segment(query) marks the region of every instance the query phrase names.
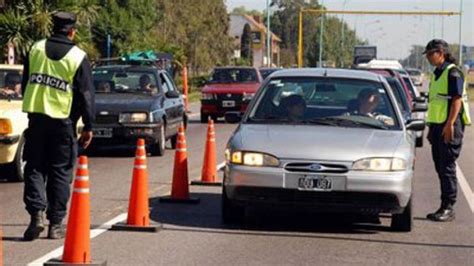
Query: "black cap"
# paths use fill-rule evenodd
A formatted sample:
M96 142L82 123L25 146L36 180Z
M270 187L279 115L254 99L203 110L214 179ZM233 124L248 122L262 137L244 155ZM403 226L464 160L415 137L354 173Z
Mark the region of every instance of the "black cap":
M76 22L76 15L73 13L61 11L60 11L53 13L52 17L53 21L53 31L56 32L62 32L67 33L70 29L74 27Z
M441 50L448 51L449 49L448 43L445 41L441 39L433 39L427 44L424 51L423 50L423 54L425 54L432 51L437 51Z

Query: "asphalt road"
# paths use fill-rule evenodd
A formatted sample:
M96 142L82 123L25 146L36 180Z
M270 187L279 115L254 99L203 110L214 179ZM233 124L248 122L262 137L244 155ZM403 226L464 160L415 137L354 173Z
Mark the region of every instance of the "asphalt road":
M151 219L164 224L164 229L157 233L138 233L107 231L91 240L92 260L106 260L111 265L355 265L472 265L474 261L474 210L470 208L466 195L474 199L474 195L459 189L459 201L456 207L457 219L450 223L436 223L425 220L425 215L439 206L439 186L430 155L429 147L426 143L424 148L418 150L414 183L414 230L410 233L397 233L389 231L389 218L382 218L380 225L343 223L343 217L275 212L264 210L255 210L244 225L232 227L222 226L220 219L220 187L191 187L192 194L202 200L199 205L178 205L159 203L158 197L169 194L174 152L168 149L164 157L149 157L148 161ZM133 162L133 154L111 150L90 158L91 196L91 221L93 230L127 211L128 200ZM23 185L19 183L0 183L1 224L4 231L4 265L24 265L37 260L50 252L63 245L63 241L42 239L32 242L21 242L21 236L29 221L22 202ZM198 117L194 115L187 132L190 179L199 177L206 131L206 125L197 123ZM471 155L474 151L474 133L469 129L466 133L464 148L459 164L470 190L474 187L474 168ZM216 127L219 162L223 160L224 145L236 126L218 123ZM194 113L198 110L193 106Z

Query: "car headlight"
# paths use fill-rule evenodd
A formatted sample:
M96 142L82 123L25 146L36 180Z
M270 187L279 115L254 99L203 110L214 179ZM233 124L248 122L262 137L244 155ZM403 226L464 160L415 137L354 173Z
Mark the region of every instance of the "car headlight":
M214 98L214 94L210 93L202 93L201 95L201 99L204 100L213 100Z
M407 165L405 160L400 158L366 158L357 161L354 163L352 169L362 171L401 171L406 170Z
M276 167L280 164L279 160L275 157L271 155L263 153L255 152L248 152L238 151L230 152L227 148L226 153L226 160L231 163L235 164L239 164L249 166L261 166Z
M13 131L12 124L10 119L0 119L0 135L7 135L12 133Z
M255 93L248 93L244 92L243 95L243 101L250 101L255 95Z
M148 117L147 113L121 113L119 117L119 123L131 123L146 122L148 118Z

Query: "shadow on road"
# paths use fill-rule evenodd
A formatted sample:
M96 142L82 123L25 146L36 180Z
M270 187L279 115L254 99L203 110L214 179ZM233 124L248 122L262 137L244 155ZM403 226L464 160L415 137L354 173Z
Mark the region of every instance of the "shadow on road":
M382 232L390 232L390 228L379 224L372 224L361 222L359 218L337 215L306 213L294 211L284 213L272 210L253 209L248 213L244 223L237 225L226 225L221 222L221 203L220 194L208 193L193 193L192 196L200 198L200 203L195 205L160 203L158 198L152 198L150 202L151 212L150 216L152 220L165 224L165 230L175 231L238 235L296 237L374 243L400 245L453 248L474 249L474 245L434 243L387 239L377 238L370 237ZM394 233L404 237L408 233ZM337 234L352 234L352 236L341 236Z

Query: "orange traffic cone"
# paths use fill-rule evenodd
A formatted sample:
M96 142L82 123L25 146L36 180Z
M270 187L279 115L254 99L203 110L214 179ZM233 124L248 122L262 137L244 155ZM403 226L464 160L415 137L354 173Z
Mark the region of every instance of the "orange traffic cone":
M67 226L63 256L61 261L51 260L44 265L58 265L83 264L106 265L105 261L101 263L91 263L90 246L90 209L89 186L89 182L88 161L86 156L81 156L79 159L79 164L77 168L76 175L73 188L73 192Z
M185 112L188 113L189 111L189 107L188 90L188 81L187 66L185 65L184 64L182 72L183 80L183 96L184 100Z
M189 192L188 175L188 169L187 154L186 141L183 124L179 127L175 157L174 168L173 175L171 197L164 197L160 198L160 202L177 203L198 203L200 199L196 198L190 198Z
M127 223L120 223L112 226L111 230L141 231L152 232L157 232L161 227L161 225L157 224L150 225L148 197L148 177L146 156L145 143L144 139L138 139L137 144L136 155L134 165L132 184L130 194Z
M216 137L214 123L212 119L208 119L208 126L206 143L203 166L202 168L201 181L192 181L191 184L194 185L221 186L223 184L217 181L217 170L216 147Z

